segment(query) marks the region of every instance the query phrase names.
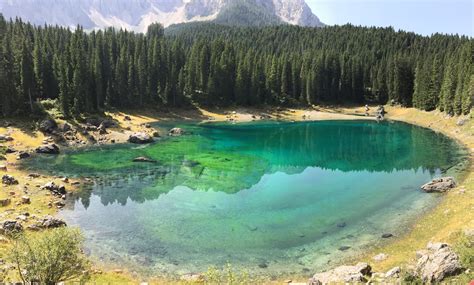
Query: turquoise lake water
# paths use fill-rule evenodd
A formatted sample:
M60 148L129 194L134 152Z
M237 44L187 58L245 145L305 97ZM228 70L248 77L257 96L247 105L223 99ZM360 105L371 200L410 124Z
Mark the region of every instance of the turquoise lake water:
M252 274L277 275L307 275L328 267L383 241L381 234L388 233L399 236L406 232L418 217L436 205L442 196L422 193L418 187L438 176L458 173L466 154L451 140L430 130L402 123L362 121L321 121L317 122L266 122L235 124L219 123L198 124L190 123L170 123L157 126L166 129L179 125L187 131L187 135L175 138L165 138L148 146L120 145L73 151L54 157L40 156L24 167L58 175L93 178L94 183L69 199L67 207L60 214L70 225L79 226L86 236L87 252L96 260L109 264L112 268L125 267L149 275L173 275L205 271L211 266L222 267L227 261L237 268L244 268ZM136 163L132 160L140 155L155 159L158 163Z

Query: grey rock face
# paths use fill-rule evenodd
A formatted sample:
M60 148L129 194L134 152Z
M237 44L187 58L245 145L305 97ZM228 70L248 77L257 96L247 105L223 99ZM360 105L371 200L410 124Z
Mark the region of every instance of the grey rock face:
M110 27L123 28L139 32L146 32L148 25L155 22L161 23L165 26L194 21L211 21L215 19L230 6L238 2L245 2L255 10L263 11L267 14L273 15L285 23L304 26L323 26L319 18L315 16L304 0L83 0L79 1L75 0L0 0L0 10L6 18L12 18L19 17L38 25L48 24L74 27L79 24L86 29L93 29Z
M432 181L420 187L423 191L428 193L437 192L441 193L446 192L455 187L456 187L456 183L453 177L446 177L442 178L434 179Z
M451 248L447 243L429 243L426 250L417 252L416 274L426 283L436 283L442 281L446 277L454 275L460 272L462 268L459 257Z

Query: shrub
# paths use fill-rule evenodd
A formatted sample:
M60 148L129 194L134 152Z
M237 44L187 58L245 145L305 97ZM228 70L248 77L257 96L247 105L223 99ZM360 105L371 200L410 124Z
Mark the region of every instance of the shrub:
M13 248L10 254L11 259L16 265L19 274L24 283L38 282L41 284L51 285L60 282L73 279L82 279L87 277L87 271L89 264L81 250L83 243L83 237L79 230L68 228L59 228L40 233L36 235L26 236L22 235L15 240Z

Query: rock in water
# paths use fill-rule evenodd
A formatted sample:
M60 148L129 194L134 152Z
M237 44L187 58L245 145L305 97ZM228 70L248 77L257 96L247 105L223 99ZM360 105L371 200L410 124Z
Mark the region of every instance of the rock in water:
M55 144L47 144L49 145L44 145L37 148L35 149L36 153L43 154L59 154L60 152L59 147Z
M341 266L326 272L320 273L315 274L309 281L309 285L316 285L334 283L346 283L344 282L352 283L365 282L368 280L364 277L371 275L371 267L366 263L359 263L354 266Z
M144 144L151 143L154 141L152 137L149 135L145 133L136 133L132 135L131 134L128 140L130 143L139 144Z
M157 163L157 161L147 157L138 157L134 159L133 162L137 162L150 163Z
M420 187L425 192L430 193L437 192L441 193L446 192L455 187L456 187L456 183L453 177L443 177L445 178L440 178L434 179L430 182Z
M462 268L459 257L451 248L447 243L432 243L430 242L427 247L427 250L419 251L417 253L418 260L416 266L416 274L426 283L437 283L442 281L446 277L454 275L460 272Z
M180 136L184 134L184 130L180 128L174 128L169 131L169 136Z

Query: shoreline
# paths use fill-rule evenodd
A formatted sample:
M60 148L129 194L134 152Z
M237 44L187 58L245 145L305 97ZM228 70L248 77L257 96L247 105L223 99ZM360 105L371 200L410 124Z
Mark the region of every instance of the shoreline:
M415 221L413 227L406 233L383 245L368 249L367 252L357 257L348 259L348 261L365 261L372 265L376 271L386 270L392 267L407 263L414 258L415 251L424 247L428 241L440 241L455 242L454 233L466 229L474 229L474 217L465 206L471 206L474 210L473 189L474 182L473 167L474 138L468 132L474 128L471 119L467 121L466 125L457 127L457 118L445 118L443 114L436 111L430 112L394 107L386 107L387 113L386 118L390 120L399 121L427 128L445 135L455 140L469 151L469 165L463 178L458 187L446 194L438 205ZM130 113L126 112L107 113L112 119L117 121L120 126L111 130L108 140L104 145L108 145L113 138L117 144L125 142L130 134L139 131L147 132L151 129L144 127L148 123L180 119L188 120L193 119L200 121L228 121L243 122L258 121L260 115L288 121L352 120L375 120L375 118L364 116L365 111L363 107L314 108L312 109L290 109L284 110L238 109L234 111L220 111L216 112L200 109L192 111L161 114L157 112ZM18 150L38 147L47 136L36 133L29 133L21 129L15 128L13 145ZM29 185L31 181L22 177L29 174L18 169L12 155L7 155L7 162L8 172L0 171L0 175L7 174L19 177L20 185ZM117 277L118 275L130 281L137 281L135 277L127 276L126 270L121 272L103 272L98 279ZM53 215L60 210L50 208L46 209L36 203L32 203L27 209ZM388 254L388 258L381 262L374 262L371 257L382 252ZM440 225L433 226L433 216L436 221L440 215L448 216L446 220ZM58 181L62 178L42 176L39 181ZM31 196L40 198L38 202L43 203L51 197ZM431 237L426 236L426 227L433 233ZM4 134L8 129L0 128L0 134ZM77 191L78 187L67 186L73 191ZM463 195L458 194L461 188L466 190ZM448 209L452 215L444 214ZM131 120L124 120L127 116ZM467 200L462 203L458 200Z

